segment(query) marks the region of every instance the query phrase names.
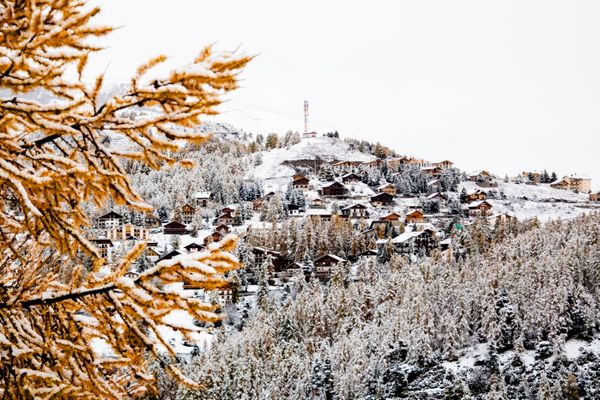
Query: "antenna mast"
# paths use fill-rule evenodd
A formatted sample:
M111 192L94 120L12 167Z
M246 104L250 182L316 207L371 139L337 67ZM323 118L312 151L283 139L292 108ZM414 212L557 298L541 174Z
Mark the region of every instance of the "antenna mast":
M309 105L308 100L305 100L304 103L304 123L305 127L304 128L304 132L307 133L308 131L308 127L309 109Z

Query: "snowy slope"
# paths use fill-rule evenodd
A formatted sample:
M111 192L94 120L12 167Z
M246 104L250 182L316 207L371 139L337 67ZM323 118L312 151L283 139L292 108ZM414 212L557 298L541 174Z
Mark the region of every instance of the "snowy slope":
M264 181L266 190L280 190L288 184L290 178L294 173L293 168L283 165L283 161L302 160L313 160L320 159L328 161L337 160L360 161L365 161L374 160L373 156L357 151L350 149L350 146L342 140L336 138L322 137L304 139L300 142L288 148L273 149L262 153L262 164L258 166L253 170L248 172L246 178L256 178Z

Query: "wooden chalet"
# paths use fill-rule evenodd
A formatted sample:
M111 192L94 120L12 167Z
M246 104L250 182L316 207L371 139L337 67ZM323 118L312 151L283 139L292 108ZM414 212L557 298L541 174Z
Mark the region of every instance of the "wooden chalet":
M205 208L209 207L211 204L212 193L210 192L198 192L194 194L194 202L196 206L196 207Z
M418 223L422 223L426 222L426 219L423 212L420 210L412 210L405 215L405 223L407 224Z
M321 209L326 207L326 203L323 199L319 198L315 198L317 199L313 199L310 203L310 208L314 208Z
M294 204L288 204L287 207L288 214L291 216L299 216L303 214L304 212L304 207Z
M151 213L146 213L144 217L144 226L147 228L157 228L161 226L161 223L160 219L153 214Z
M157 261L157 263L162 261L169 260L181 254L179 251L175 250L172 251L160 257Z
M485 217L490 215L492 207L492 205L485 200L480 201L476 201L471 203L467 206L468 216L473 217Z
M384 163L384 161L380 159L373 159L375 160L366 161L361 163L360 166L360 167L369 168L380 168Z
M185 224L191 224L194 218L195 213L196 211L195 207L191 206L191 205L186 203L178 209L177 214L179 221Z
M333 268L340 263L346 263L347 261L345 259L332 254L326 254L319 257L313 261L314 269L315 276L320 280L325 281L329 279Z
M216 231L224 235L229 233L231 229L227 225L223 224L221 224L215 227L215 231Z
M208 235L203 239L203 242L204 246L208 246L210 243L217 242L221 241L223 239L224 235L220 233L215 231Z
M301 190L308 189L309 185L309 181L310 182L308 178L302 175L295 175L293 178L292 183L292 187L295 189L299 189Z
M235 219L231 213L229 212L224 212L218 216L214 221L215 226L216 225L233 225L235 221Z
M467 192L467 202L472 202L477 201L486 200L487 196L486 193L479 189L476 189L471 191Z
M171 221L163 226L163 233L169 235L184 235L188 233L186 225L181 223L182 222L175 221Z
M435 201L439 203L443 203L447 201L448 200L446 196L443 194L439 192L429 194L426 198L428 200Z
M98 250L99 253L101 257L106 258L107 258L110 252L110 250L113 246L113 242L110 239L106 238L99 238L95 239L90 240Z
M111 211L101 216L96 219L96 224L97 228L102 229L109 229L123 225L124 221L125 221L125 217L115 212Z
M385 221L390 222L393 226L398 227L403 225L401 220L401 216L398 214L394 212L387 214L381 218L380 219L381 221Z
M369 218L369 213L366 206L362 204L355 204L341 209L342 216L349 218L355 218L364 219Z
M377 188L377 191L380 193L386 193L392 196L396 196L397 192L395 185L394 185L390 183L385 183Z
M598 192L590 193L589 196L589 201L592 202L599 202L600 200L600 191Z
M441 161L432 163L432 166L437 167L438 167L443 170L452 169L454 165L454 163L448 160L445 160Z
M375 195L375 196L370 197L370 201L373 206L378 208L385 207L389 207L394 205L394 196L384 192L385 193L380 193Z
M199 252L205 249L205 246L201 244L195 243L194 242L184 246L185 251L186 249L187 253L190 253Z
M360 166L362 162L360 161L339 161L331 164L332 168L336 174L340 175L346 173L352 172Z
M344 198L348 197L348 189L341 183L336 181L328 185L324 186L320 189L320 193L323 197L340 198Z
M437 177L440 176L443 170L440 167L436 166L424 166L426 167L421 167L421 171L426 174L433 177Z
M341 179L344 184L351 184L358 183L362 181L360 177L354 173L349 173L342 176Z
M394 247L395 251L402 254L430 255L431 251L438 246L438 239L434 231L430 229L426 229L421 231L416 231L406 232L392 239L391 243Z

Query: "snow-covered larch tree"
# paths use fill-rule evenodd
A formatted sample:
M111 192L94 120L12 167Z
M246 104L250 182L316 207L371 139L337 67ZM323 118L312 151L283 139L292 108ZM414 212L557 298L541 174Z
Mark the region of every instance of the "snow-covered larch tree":
M145 270L135 279L123 277L145 246L137 244L118 265L108 265L84 234L84 227L91 225L85 210L91 202L101 209L108 201L144 213L152 210L132 187L123 167L126 162L140 163L154 169L176 164L190 167L190 163L177 157L177 151L184 142L202 143L207 137L194 131L202 116L214 114L223 94L237 88L237 75L251 57L229 53L215 54L208 46L187 66L173 70L162 78L148 78L148 71L166 59L160 55L139 67L125 94L102 100L102 75L88 86L82 78L89 55L100 50L91 40L109 33L111 28L90 23L99 10L80 0L9 0L0 2L0 236L0 395L4 398L131 398L152 388L153 378L146 367L155 359L178 379L193 384L168 362L175 354L159 327L166 324L189 338L196 326L179 326L167 317L174 312L185 312L200 322L217 320L213 306L169 289L174 281L209 290L227 284L223 274L238 267L238 260L228 252L236 245L231 236L194 255L177 257ZM53 100L41 103L30 99L35 92ZM139 118L129 119L132 110L148 110ZM113 139L119 140L119 147L109 146Z

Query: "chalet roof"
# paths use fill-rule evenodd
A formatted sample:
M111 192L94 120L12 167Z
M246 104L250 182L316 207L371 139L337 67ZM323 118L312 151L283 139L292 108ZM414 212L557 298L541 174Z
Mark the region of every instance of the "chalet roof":
M190 209L195 210L195 207L191 206L191 205L187 203L183 205L182 204L181 209Z
M577 174L573 174L566 177L564 178L566 178L578 180L590 180L592 179L587 176Z
M179 251L175 250L172 251L164 255L157 260L157 262L163 261L164 260L168 260L177 256L181 254Z
M427 196L427 199L433 199L439 197L446 199L446 195L445 197L442 193L436 192Z
M408 216L410 216L418 214L420 215L424 215L424 213L420 210L413 210L409 212L405 215Z
M483 193L481 194L486 194L485 192L479 189L469 189L471 190L467 191L467 195L471 195L478 194Z
M233 218L233 217L230 212L226 212L221 214L215 219L228 218Z
M381 185L378 187L376 188L379 190L384 189L391 186L394 187L396 187L392 184L387 182L386 183Z
M359 203L357 203L350 206L345 207L341 210L358 209L364 209L368 208L364 205Z
M422 169L420 170L435 170L440 168L437 166L425 166L420 168Z
M379 254L377 252L377 251L370 249L368 249L359 254L361 255L359 256L371 256Z
M333 254L325 254L321 256L314 260L314 262L316 262L326 258L331 258L338 262L346 262L347 260L341 257L337 256Z
M113 245L112 241L110 239L106 238L97 238L95 239L91 239L92 242L99 244L108 244L111 246Z
M433 163L436 164L441 164L445 163L454 164L452 161L448 160L443 160L441 161Z
M398 218L399 220L400 216L398 213L392 212L393 213L389 213L381 217L382 220L394 219L394 215L395 216L397 220Z
M121 215L113 211L111 211L97 218L98 219L121 219L125 218Z
M468 207L468 208L473 209L473 208L477 208L484 204L484 203L491 207L493 206L487 201L485 200L481 200L479 201L475 201L469 204Z
M322 189L336 187L340 187L347 188L343 184L337 181L335 181L330 184L322 186Z
M211 192L197 192L194 194L194 198L197 199L210 199L212 194Z
M355 177L359 179L361 178L356 174L354 173L348 173L344 175L343 174L342 179L343 179L351 177Z
M328 216L332 215L331 211L327 209L316 209L312 208L307 211L307 216L315 215L316 216Z
M172 221L164 225L164 228L186 228L186 224L185 226L183 223L176 221Z
M281 255L281 252L265 248L265 247L264 247L257 246L253 247L253 250L264 253L271 254L279 256Z
M412 239L421 235L423 231L411 232L413 231L409 232L405 232L392 239L392 243L404 243Z
M204 249L205 247L206 246L193 242L183 247L187 250L188 250L196 248L197 249Z
M379 193L375 195L370 197L371 201L375 200L379 200L385 197L386 199L390 200L394 198L395 197L390 194L385 192L381 193Z

